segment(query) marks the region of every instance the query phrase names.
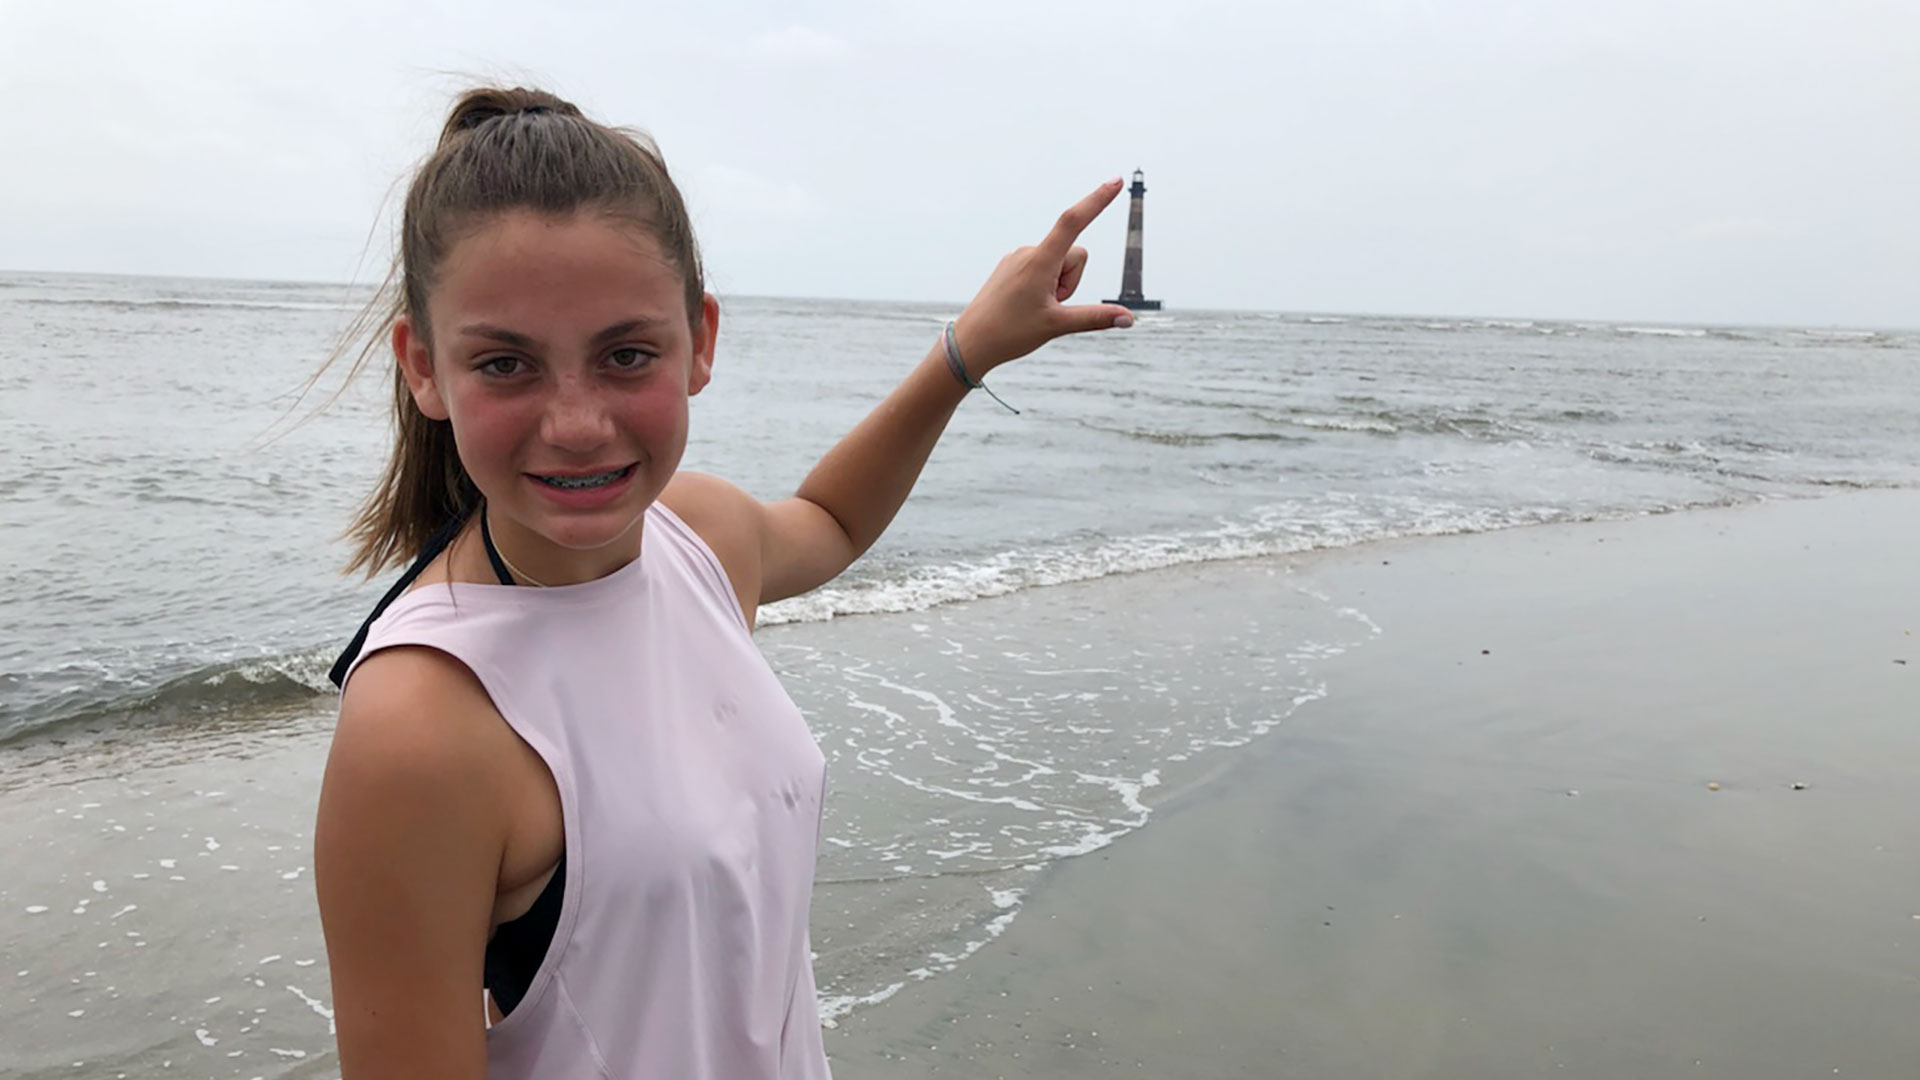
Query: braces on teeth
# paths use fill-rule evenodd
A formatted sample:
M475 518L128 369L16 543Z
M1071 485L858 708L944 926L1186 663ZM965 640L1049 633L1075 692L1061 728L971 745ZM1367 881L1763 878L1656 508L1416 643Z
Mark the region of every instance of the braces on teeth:
M589 488L603 486L623 476L627 470L623 468L600 474L582 477L541 476L541 481L551 486L573 489Z

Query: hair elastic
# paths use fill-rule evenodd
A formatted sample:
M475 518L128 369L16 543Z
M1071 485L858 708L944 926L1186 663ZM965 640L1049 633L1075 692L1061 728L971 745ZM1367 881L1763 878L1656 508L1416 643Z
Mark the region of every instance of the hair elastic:
M970 378L957 346L955 322L950 320L945 325L943 332L944 349L949 368L956 379L968 388L985 390L995 401L1014 414L1019 416L1020 410L1008 404L981 381L976 381Z

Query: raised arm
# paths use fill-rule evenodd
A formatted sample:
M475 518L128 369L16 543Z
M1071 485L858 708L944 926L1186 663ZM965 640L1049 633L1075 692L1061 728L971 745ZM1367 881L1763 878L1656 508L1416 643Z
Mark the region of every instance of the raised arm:
M943 342L935 341L925 356L890 395L822 458L791 499L761 504L711 477L678 477L666 494L667 502L709 540L728 569L750 618L756 606L816 589L844 571L882 535L913 488L933 448L968 389L950 369ZM1122 189L1115 178L1066 210L1040 244L1007 254L957 320L954 335L969 378L976 383L997 366L1019 358L1063 335L1131 325L1131 312L1110 304L1068 305L1088 260L1076 239Z

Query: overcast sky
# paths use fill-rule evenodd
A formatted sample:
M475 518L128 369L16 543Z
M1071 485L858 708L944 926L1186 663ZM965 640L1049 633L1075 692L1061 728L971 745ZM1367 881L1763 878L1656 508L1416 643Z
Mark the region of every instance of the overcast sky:
M392 188L430 144L452 93L474 77L537 81L598 117L653 131L693 207L717 292L964 301L1003 251L1038 238L1060 208L1105 178L1141 167L1148 181L1145 290L1176 307L1920 327L1920 5L1910 0L1322 0L1306 3L1055 3L1048 0L538 3L0 0L0 268L340 281L378 277L391 234L379 220ZM1089 295L1116 292L1125 222L1121 204L1090 229Z

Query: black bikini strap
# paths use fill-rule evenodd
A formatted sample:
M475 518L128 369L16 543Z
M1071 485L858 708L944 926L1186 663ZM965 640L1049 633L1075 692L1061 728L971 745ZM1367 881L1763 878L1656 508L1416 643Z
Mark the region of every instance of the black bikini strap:
M343 688L346 675L363 649L372 625L408 588L434 559L449 546L467 520L457 517L431 537L417 559L375 606L330 669L329 679L336 687ZM482 514L482 536L489 559L503 585L515 585L492 541L483 509Z
M465 520L456 517L431 537L416 560L375 606L330 669L329 680L337 687L343 688L346 675L363 648L372 624L417 578L430 562L450 544Z
M507 586L512 586L516 583L492 539L486 510L483 504L481 511L481 530L484 548L490 562L501 584Z

